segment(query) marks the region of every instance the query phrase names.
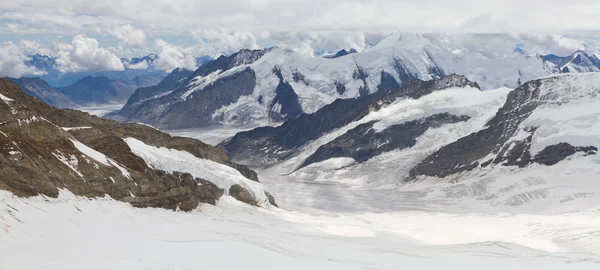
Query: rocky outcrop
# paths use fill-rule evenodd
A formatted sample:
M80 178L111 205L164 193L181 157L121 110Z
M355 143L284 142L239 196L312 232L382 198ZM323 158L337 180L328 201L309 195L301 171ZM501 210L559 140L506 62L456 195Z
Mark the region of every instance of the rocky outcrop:
M275 91L276 94L275 97L271 103L269 113L270 118L276 121L280 121L297 118L302 112L302 108L299 102L298 96L291 85L282 78L281 71L276 68L273 72L277 74L280 81ZM296 77L298 81L302 80L302 76L297 74Z
M107 195L114 199L130 203L137 207L159 207L169 209L192 210L200 203L213 203L226 192L205 179L195 178L187 172L169 173L153 169L141 158L134 154L123 138L134 138L154 147L164 147L188 152L198 158L209 160L232 167L247 177L257 180L256 174L244 166L232 163L223 151L194 139L174 137L147 126L136 124L120 124L114 121L99 118L82 112L71 110L58 110L26 94L15 84L0 78L0 156L0 189L7 190L19 196L34 196L40 194L52 197L57 197L60 189L68 190L76 195L90 197L103 197Z
M415 145L418 137L430 128L435 128L447 124L467 121L471 118L468 116L457 116L447 113L442 113L396 125L393 125L381 131L374 130L373 125L377 122L371 122L362 124L340 136L328 143L319 147L316 152L306 159L300 167L301 168L314 163L338 157L349 157L360 163L367 161L373 157L389 151L398 150L409 148Z
M534 162L550 166L556 164L570 156L575 154L579 152L585 155L595 155L598 150L595 146L579 147L575 147L567 143L560 143L558 144L549 146L545 148L535 156Z
M239 185L233 185L229 190L229 195L233 197L242 202L252 205L257 206L257 202L256 201L250 193L249 191L243 188Z
M277 127L262 127L249 131L238 133L232 138L220 144L235 160L247 162L254 160L260 160L264 163L272 163L280 161L294 155L299 147L335 129L340 128L351 122L360 120L372 111L376 111L400 98L410 98L417 99L438 90L454 87L461 87L470 86L478 88L477 84L469 81L464 76L452 75L442 79L428 81L414 80L405 84L401 88L380 92L356 99L339 99L321 109L313 114L304 114Z
M565 142L549 146L534 156L530 151L533 137L537 130L538 126L521 127L522 122L529 118L534 111L543 105L568 103L569 99L584 97L589 94L588 99L594 97L600 89L571 82L568 80L580 80L587 83L585 79L581 79L565 77L552 77L528 82L509 93L504 106L500 108L493 118L487 122L482 130L461 138L454 142L444 146L424 159L410 171L411 178L421 175L428 176L444 177L475 169L475 168L493 165L515 166L524 167L535 162L547 165L553 165L566 158L578 152L582 152L587 155L596 153L596 146L573 146ZM579 88L589 88L587 94Z

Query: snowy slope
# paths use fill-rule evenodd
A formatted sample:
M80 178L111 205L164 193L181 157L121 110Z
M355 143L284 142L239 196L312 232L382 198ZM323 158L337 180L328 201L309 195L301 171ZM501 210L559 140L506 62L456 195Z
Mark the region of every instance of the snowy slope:
M360 213L345 215L311 215L280 210L269 210L246 207L233 200L223 200L215 207L204 205L194 212L186 213L152 209L137 209L108 198L90 200L78 197L63 191L57 200L38 197L27 199L18 198L0 191L0 248L0 268L13 270L28 269L237 269L396 269L400 266L418 269L579 269L597 269L600 255L599 237L600 217L596 211L557 215L455 214L431 212L411 212L376 214Z
M161 147L161 148L148 145L141 141L134 138L125 138L124 140L129 146L134 154L140 157L152 168L170 172L187 172L195 177L208 180L227 192L232 186L238 184L250 192L254 200L261 206L268 206L270 205L264 189L261 184L246 178L237 170L229 166L205 159L198 158L187 152Z

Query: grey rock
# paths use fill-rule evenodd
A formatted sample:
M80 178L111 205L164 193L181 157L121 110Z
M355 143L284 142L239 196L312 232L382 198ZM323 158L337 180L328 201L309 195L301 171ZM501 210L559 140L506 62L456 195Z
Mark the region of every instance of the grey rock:
M367 161L373 157L389 151L398 150L412 147L416 144L417 138L430 128L435 128L447 124L467 121L471 118L468 116L457 116L446 113L441 113L396 125L391 126L380 132L375 131L372 127L377 121L362 124L340 136L328 143L319 147L316 152L306 159L300 167L301 168L314 163L338 157L350 157L360 163Z

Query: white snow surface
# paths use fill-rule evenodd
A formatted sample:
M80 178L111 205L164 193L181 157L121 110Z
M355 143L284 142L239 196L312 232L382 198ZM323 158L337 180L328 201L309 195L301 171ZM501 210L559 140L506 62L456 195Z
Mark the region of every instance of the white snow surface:
M188 152L161 147L156 147L148 145L134 138L125 138L124 140L129 146L134 154L141 158L152 168L170 172L186 172L197 178L200 178L212 182L220 188L225 189L226 194L231 186L237 184L248 190L260 206L270 206L263 185L248 179L239 172L233 168L210 160L198 158Z
M92 199L77 197L63 190L58 199L40 197L19 198L0 190L0 255L0 269L132 269L394 269L403 268L426 269L583 269L599 269L600 214L596 211L557 215L471 214L451 214L434 212L360 213L345 215L312 215L282 210L253 208L227 198L220 200L217 207L203 205L191 213L176 212L159 209L137 209L109 198Z

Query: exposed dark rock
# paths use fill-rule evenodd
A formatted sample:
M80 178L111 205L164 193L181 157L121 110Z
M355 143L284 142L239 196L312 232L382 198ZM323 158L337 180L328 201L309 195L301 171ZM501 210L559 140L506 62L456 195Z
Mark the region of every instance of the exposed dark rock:
M242 202L252 205L256 206L258 205L257 203L248 190L244 189L244 188L237 184L234 185L229 188L229 195Z
M445 124L455 123L469 120L470 116L457 116L446 113L441 113L396 125L391 126L379 132L373 129L374 122L362 124L340 136L328 143L318 148L316 152L305 160L300 168L310 165L310 164L338 157L350 157L360 163L364 162L376 156L386 152L408 148L414 146L417 138L430 128L434 128L439 127Z
M378 86L378 91L386 91L396 89L400 87L399 83L398 83L392 75L382 70L381 75L381 82Z
M299 116L303 112L299 100L298 96L290 84L280 79L280 83L276 89L276 95L271 104L269 114L270 118L276 121L280 121L284 120L293 119Z
M370 91L366 80L368 78L368 74L363 70L363 68L357 65L357 70L354 71L353 75L353 79L356 80L362 80L364 85L359 87L359 93L361 97L369 95Z
M334 85L337 92L341 95L342 95L346 92L346 88L344 84L337 81L334 81Z
M598 150L595 146L581 147L575 147L567 143L559 143L559 144L548 146L538 153L535 157L535 162L538 163L550 166L556 164L569 156L573 155L578 152L582 152L586 155L595 155Z
M434 78L442 78L446 76L446 74L445 72L435 60L433 56L427 51L426 53L429 59L429 60L432 64L432 65L428 67L428 73Z
M305 76L296 70L296 71L292 73L292 78L296 83L301 82L303 82L307 87L309 84L309 83Z
M394 61L394 67L399 76L400 82L398 83L405 83L418 78L418 75L416 74L411 73L407 67L407 64L402 61L401 59L395 58Z
M343 49L339 51L334 55L324 56L324 58L331 58L329 59L337 58L351 54L356 53L358 52L354 49L352 48L348 50L347 49Z
M267 197L270 204L276 207L278 207L278 205L276 203L274 198L269 192L265 191L265 196Z

